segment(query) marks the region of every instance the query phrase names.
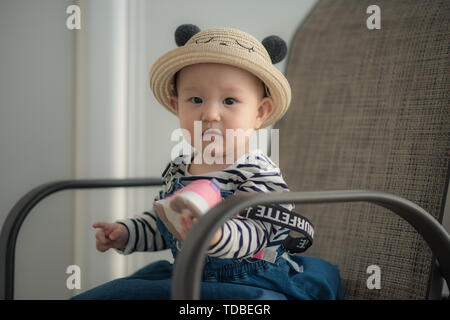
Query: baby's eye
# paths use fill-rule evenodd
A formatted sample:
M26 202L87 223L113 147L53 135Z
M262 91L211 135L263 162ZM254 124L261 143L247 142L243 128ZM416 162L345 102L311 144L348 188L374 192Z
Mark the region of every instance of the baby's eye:
M232 105L237 102L236 101L234 98L227 98L225 99L224 99L223 103L227 105Z
M202 99L198 97L192 97L191 99L190 97L190 102L194 103L195 104L200 104L202 103Z

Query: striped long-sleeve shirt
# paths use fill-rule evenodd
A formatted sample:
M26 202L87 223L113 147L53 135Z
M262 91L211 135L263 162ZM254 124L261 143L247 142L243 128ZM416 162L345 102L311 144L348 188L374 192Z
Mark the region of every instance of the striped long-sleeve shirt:
M202 175L191 175L188 171L189 156L181 156L174 160L173 179L180 178L184 185L199 179L210 179L215 178L220 183L222 190L229 190L235 195L250 192L288 192L288 188L277 165L259 150L255 149L244 155L233 164L221 171L210 172ZM289 229L258 220L238 216L228 220L222 227L222 236L215 246L209 249L208 254L215 257L226 258L248 258L259 252L263 248L269 252L275 252L289 233ZM135 251L156 251L168 248L156 225L156 214L148 211L141 215L134 218L120 221L129 230L129 238L127 246L121 253L128 254ZM166 190L164 189L156 196L155 201L162 199ZM294 204L283 204L282 206L289 210L293 210Z

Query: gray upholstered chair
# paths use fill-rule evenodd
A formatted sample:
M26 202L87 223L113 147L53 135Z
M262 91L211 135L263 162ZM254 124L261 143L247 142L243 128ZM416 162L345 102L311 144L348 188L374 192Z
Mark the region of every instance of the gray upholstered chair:
M292 191L355 189L377 190L398 195L418 204L438 220L442 221L449 180L450 150L450 104L449 31L450 1L375 1L381 10L381 30L368 30L366 26L366 9L373 1L329 1L320 2L299 29L293 40L286 72L293 89L293 104L287 114L277 125L280 130L280 166ZM308 206L298 208L315 222L317 231L315 245L306 254L321 256L339 265L347 298L372 298L424 299L427 295L433 258L432 253L420 235L402 219L375 205L349 203L340 205ZM368 290L363 279L368 277L366 270L369 265L379 265L383 281L381 290Z
M315 225L315 243L305 254L322 257L340 268L346 299L422 299L439 297L443 278L450 281L450 236L441 225L449 182L450 149L449 62L448 57L450 1L376 1L381 10L381 30L368 30L366 26L366 9L373 1L351 0L324 0L319 2L296 33L292 42L286 73L293 90L292 104L287 114L275 127L280 130L280 168L292 192L229 197L200 219L188 236L176 261L173 285L173 298L198 298L202 268L208 241L217 227L240 210L259 203L297 203L296 211L308 217ZM69 181L44 185L33 190L18 202L6 220L0 238L0 274L1 298L13 298L14 249L18 231L23 220L36 203L49 194L63 189L147 185L161 184L159 179L118 181ZM377 265L381 273L381 289L369 289L366 284L368 266ZM441 265L436 268L435 259Z

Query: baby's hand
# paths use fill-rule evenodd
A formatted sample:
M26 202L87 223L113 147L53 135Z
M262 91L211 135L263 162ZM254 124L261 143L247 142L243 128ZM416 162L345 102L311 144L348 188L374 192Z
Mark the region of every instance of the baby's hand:
M195 223L197 222L197 218L194 217L188 209L183 209L182 212L179 217L179 221L182 227L181 232L181 240L183 240L186 238L187 234L194 224ZM219 228L214 235L210 243L210 247L212 247L218 243L222 236L222 230L223 229Z
M104 252L111 248L121 249L125 248L128 241L128 232L126 228L122 225L118 223L97 222L92 225L93 228L99 228L100 230L95 234L96 240L96 247L100 252Z

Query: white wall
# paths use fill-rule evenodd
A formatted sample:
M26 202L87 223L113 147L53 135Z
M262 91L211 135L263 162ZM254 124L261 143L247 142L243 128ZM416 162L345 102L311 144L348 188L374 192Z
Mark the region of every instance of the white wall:
M2 225L7 214L17 200L28 191L36 186L53 180L70 179L72 175L73 152L72 152L74 64L74 34L67 30L65 23L66 16L65 9L72 1L52 0L29 1L23 0L0 0L0 225ZM16 246L15 297L29 299L64 298L70 295L65 285L66 276L65 271L72 258L72 196L70 192L61 192L40 203L23 223Z
M126 160L127 154L126 133L127 111L126 99L127 75L127 2L120 0L102 0L90 1L82 0L78 2L81 12L81 29L76 31L76 87L74 146L75 154L75 179L126 178ZM123 258L112 250L105 253L98 252L95 248L95 231L91 225L97 221L115 221L125 216L125 191L121 189L98 189L100 190L79 191L75 192L74 229L74 264L81 268L81 290L85 290L125 274Z

